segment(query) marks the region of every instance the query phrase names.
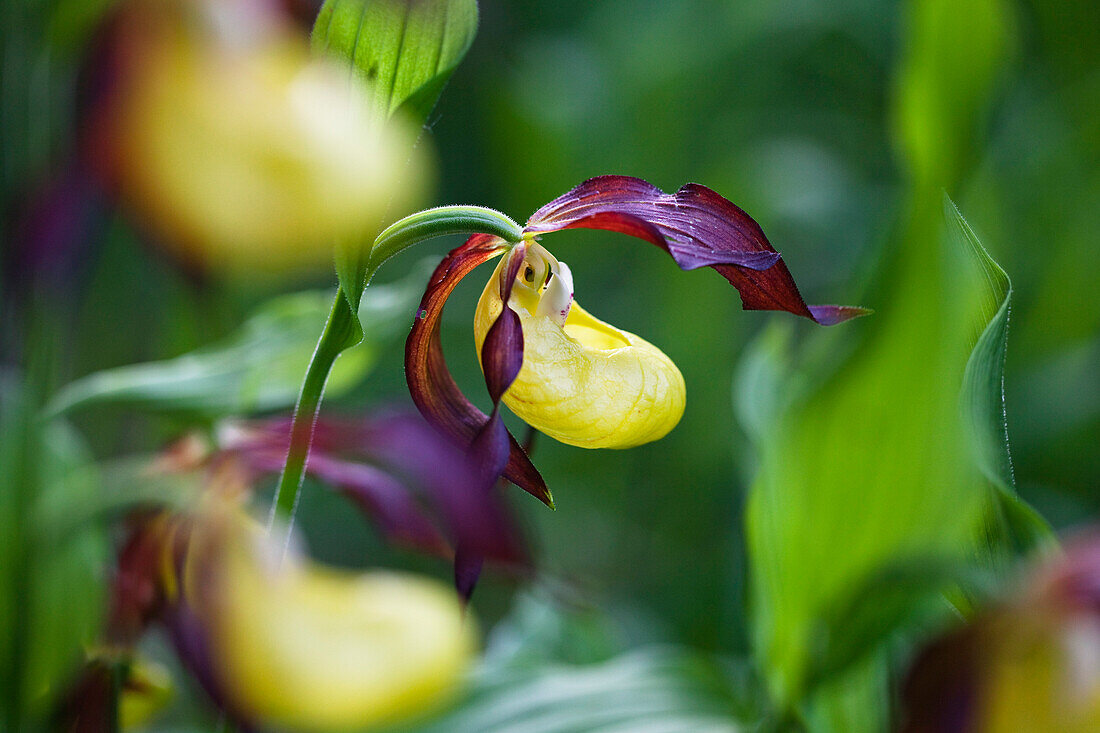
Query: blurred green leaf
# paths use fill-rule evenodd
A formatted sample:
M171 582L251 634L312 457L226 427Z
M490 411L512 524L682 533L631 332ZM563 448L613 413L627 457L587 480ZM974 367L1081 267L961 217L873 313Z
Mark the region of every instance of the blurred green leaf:
M478 731L482 733L576 733L582 731L622 733L645 730L655 733L730 732L752 728L759 719L746 720L746 698L759 700L751 686L751 677L734 666L687 649L663 645L647 645L624 653L606 654L614 644L599 615L568 613L553 604L524 597L514 614L493 634L481 665L474 675L467 693L461 703L426 725L412 729L420 733L442 733L446 731ZM577 661L565 661L563 653Z
M1003 74L1014 34L1011 6L1002 0L912 0L907 7L907 51L896 78L896 137L914 179L921 185L950 186L972 161L978 127L986 118L988 97Z
M923 623L938 627L938 620L953 608L944 596L944 588L960 586L972 593L993 596L992 576L971 564L946 562L936 558L924 559L910 558L887 566L875 573L834 607L826 609L812 637L813 648L808 676L810 685L826 684L830 678L840 675L851 666L865 660L884 645L901 628L910 628Z
M446 83L472 43L477 31L478 11L476 0L325 0L314 26L312 40L314 50L350 65L354 77L362 81L372 107L385 117L397 115L418 125L423 124L437 101ZM341 241L335 247L336 270L343 290L354 310L365 285L369 248L361 241Z
M89 457L78 437L61 422L41 423L33 402L16 376L0 373L0 495L0 668L3 672L0 708L7 731L40 730L53 702L83 658L84 650L95 641L99 631L105 588L101 574L107 557L107 544L101 524L84 524L59 541L46 541L34 507L49 486L58 501L78 513L102 488L87 469Z
M83 377L63 388L48 406L53 415L96 404L117 403L153 410L182 412L211 418L286 409L295 403L303 374L316 345L318 331L333 305L330 291L311 291L278 297L266 303L242 325L238 332L222 343L169 360L119 367ZM398 282L371 287L360 304L359 317L366 335L358 345L344 352L334 368L326 387L331 395L339 395L361 381L372 367L381 346L410 323L427 278L426 263Z
M1018 518L1027 513L1022 504L1002 501L986 479L971 447L972 422L962 407L974 392L962 393L965 373L988 375L995 352L970 358L979 338L994 321L1008 293L983 260L942 225L940 186L954 186L975 158L974 147L1008 50L1011 34L1009 8L1000 0L914 0L909 6L907 49L897 77L895 116L898 147L908 165L909 198L873 282L875 317L835 334L817 335L810 345L826 345L846 355L839 364L805 358L788 369L809 389L765 425L766 435L759 437L760 467L753 484L746 517L752 581L753 627L757 653L776 701L783 709L800 709L821 730L884 730L886 718L851 719L845 699L855 693L840 683L819 684L818 664L834 673L843 665L866 672L859 695L874 708L889 708L888 666L857 666L857 659L881 658L880 643L910 622L906 607L925 605L938 582L953 582L934 568L960 566L977 558L994 565L1005 557L1003 522L989 507L1007 507ZM928 566L895 591L873 590L891 567ZM850 624L839 620L866 593L881 596ZM745 413L749 424L760 424L759 409ZM771 358L792 358L772 345ZM998 385L1004 358L995 363ZM996 438L1004 450L1003 422ZM822 645L815 635L830 634Z
M106 524L137 507L162 507L185 511L195 506L202 487L208 479L201 471L186 473L151 471L151 457L143 456L85 466L46 486L33 509L36 532L42 543L53 546L75 537L86 527L97 524ZM68 486L86 486L83 499L77 503L73 501Z
M1002 383L1010 287L1008 278L984 250L951 204L942 249L935 259L914 245L932 239L920 220L908 223L908 267L895 281L894 302L881 309L864 342L849 361L816 391L798 399L809 379L804 370L793 369L789 337L773 328L750 350L741 372L753 386L739 391L739 413L758 443L761 459L747 514L757 643L774 695L786 705L796 705L817 684L875 653L898 630L947 612L950 607L936 596L964 581L976 580L970 565L977 556L996 566L1015 547L1024 550L1051 538L1045 522L1014 494L1008 454ZM826 695L821 704L840 704Z
M622 732L641 730L684 733L706 731L731 732L743 729L733 718L734 711L720 669L704 659L683 650L661 647L644 647L599 664L582 666L546 664L525 674L488 670L478 677L468 701L436 723L421 731L480 731L486 733L573 733L577 731Z
M33 451L33 409L18 375L0 369L0 605L0 607L0 693L0 709L5 728L16 728L22 712L23 682L20 676L27 654L27 620L22 603L29 585L27 528L22 518L33 498L31 490L34 480Z

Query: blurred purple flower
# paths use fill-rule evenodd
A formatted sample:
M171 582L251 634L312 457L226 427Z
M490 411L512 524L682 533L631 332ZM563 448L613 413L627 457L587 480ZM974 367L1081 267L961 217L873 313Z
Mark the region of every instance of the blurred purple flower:
M453 556L457 547L491 560L515 566L527 564L527 554L499 493L480 479L478 466L416 415L396 414L366 419L322 418L317 425L306 472L341 492L377 524L388 540L441 556ZM258 473L276 474L283 469L290 420L237 422L222 431L221 450L236 456Z
M1048 559L1028 574L1020 588L1003 603L977 617L971 624L943 635L923 649L910 668L902 689L903 719L900 729L906 733L967 733L971 731L1100 731L1100 534L1092 533L1069 541L1063 554Z

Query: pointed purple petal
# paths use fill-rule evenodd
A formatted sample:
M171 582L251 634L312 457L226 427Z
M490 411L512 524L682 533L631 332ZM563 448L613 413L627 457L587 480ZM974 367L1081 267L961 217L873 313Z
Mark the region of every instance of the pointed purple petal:
M756 222L739 208L709 189L691 184L670 195L641 179L624 176L600 176L586 181L536 212L527 223L526 231L540 233L569 228L592 228L616 231L645 239L665 249L682 269L689 270L717 264L733 264L754 269L768 269L780 256L770 246Z
M463 446L469 446L489 418L468 401L457 387L446 366L439 334L439 323L445 301L461 279L478 265L500 254L503 250L503 240L487 235L474 235L464 244L447 255L434 272L421 304L406 344L405 359L406 378L414 403L428 421ZM514 438L509 435L510 453L504 476L545 503L552 506L551 497L542 478Z
M469 449L469 454L476 462L478 469L476 490L487 495L494 494L498 479L503 471L508 459L510 436L499 414L499 410L495 406L489 419L476 436ZM466 602L470 599L479 577L484 558L484 553L466 543L460 542L456 546L456 552L454 564L454 576L457 592ZM509 308L505 306L504 311L509 312Z
M306 471L344 494L379 525L387 539L448 558L462 544L497 562L522 565L529 561L524 543L498 492L483 491L482 464L474 459L471 448L463 452L416 414L398 413L379 418L348 420L329 416L320 418ZM278 473L282 467L289 421L281 419L237 424L223 435L223 450L240 457L251 469L263 473ZM507 463L510 445L506 434L502 460ZM502 468L494 464L495 478Z
M465 548L460 546L456 551L454 563L454 583L457 592L464 602L469 602L480 576L484 559L481 555L471 552Z
M867 313L865 309L842 306L807 306L780 256L769 243L758 223L741 209L709 188L696 184L687 184L673 194L667 194L644 180L623 176L600 176L586 181L536 212L528 222L525 231L538 234L572 228L590 228L614 231L644 239L666 250L683 270L708 266L717 270L738 289L745 309L788 311L828 326Z
M505 306L486 334L481 350L481 362L487 387L495 406L519 373L522 366L524 342L521 322L518 314L509 307ZM501 271L500 292L502 302L507 304L516 278L524 260L526 246L520 243L510 252L508 266Z
M502 562L525 564L528 559L522 541L499 492L491 488L509 460L510 452L509 436L502 424L489 461L480 460L478 438L464 453L447 442L418 417L398 416L379 421L368 427L365 433L365 449L371 459L387 467L392 473L406 478L426 492L431 503L441 516L453 539L455 548L464 547L487 558Z

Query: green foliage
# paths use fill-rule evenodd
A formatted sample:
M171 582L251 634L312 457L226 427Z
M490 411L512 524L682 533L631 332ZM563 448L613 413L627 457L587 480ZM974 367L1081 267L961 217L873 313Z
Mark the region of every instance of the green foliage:
M625 651L610 631L609 619L600 614L568 611L544 600L522 595L512 616L495 629L482 662L460 704L424 726L413 729L418 733L442 733L446 731L476 731L487 733L572 733L597 730L620 733L642 730L666 733L730 733L754 728L761 716L746 669L684 648L651 644Z
M967 166L973 156L974 140L987 116L987 101L996 84L1002 77L1014 30L1010 6L1001 0L915 0L908 5L907 52L896 78L897 105L896 109L897 140L912 175L919 185L949 185Z
M873 653L901 629L949 610L936 596L972 574L965 567L976 555L995 559L1006 555L1005 536L1023 533L1016 544L1026 548L1050 536L1043 522L1015 495L1007 465L1007 447L1001 387L1008 310L1009 282L952 207L942 254L934 260L913 258L909 264L924 262L926 270L909 270L895 292L896 301L880 310L878 326L835 374L769 423L758 416L776 408L779 393L800 394L761 366L771 361L774 375L790 370L791 354L778 347L776 332L765 336L749 358L745 373L754 392L741 391L742 414L758 438L761 461L747 512L757 645L774 694L788 706L805 699L814 685ZM920 290L905 288L918 273L922 276ZM1003 513L989 514L989 506L1001 506ZM870 721L856 729L879 729Z
M958 250L967 254L973 264L985 277L988 287L980 290L980 308L987 321L967 362L960 399L963 422L975 464L994 489L993 505L1000 521L994 522L993 529L1001 533L1003 543L1022 552L1039 548L1049 548L1055 544L1054 534L1045 519L1019 497L1016 491L1009 445L1004 389L1004 378L1012 288L1008 274L989 255L954 203L945 195L944 206L949 234Z
M454 70L465 55L475 36L478 22L478 8L475 0L326 0L315 22L312 39L314 50L350 66L354 77L362 81L371 106L384 118L395 116L419 125L424 123ZM368 278L369 249L360 241L336 242L336 268L342 289L354 310Z
M385 115L403 114L418 124L424 122L437 100L446 82L465 55L476 34L478 22L477 0L326 0L314 25L313 44L315 50L331 55L352 66L354 75L365 83L373 106Z
M820 730L884 730L888 724L887 647L892 638L952 612L937 595L954 587L973 592L971 564L978 559L986 569L1001 568L1013 545L1026 549L1050 535L1042 521L1015 494L1008 466L1002 383L1010 289L1005 273L990 259L951 205L946 230L940 226L937 186L953 185L967 168L1010 46L1009 9L997 0L957 3L917 0L910 6L907 52L898 74L895 115L897 140L910 174L908 202L875 280L874 319L851 330L863 330L855 347L844 347L831 335L818 340L848 355L838 364L803 359L800 377L805 389L758 437L761 460L746 515L756 646L773 694L785 708L798 708ZM864 704L850 707L842 701L859 689ZM754 359L777 355L774 341ZM750 423L759 424L758 409L747 412Z
M330 291L311 291L277 297L260 307L235 333L222 343L168 360L120 367L83 377L62 389L48 407L54 415L101 403L117 403L148 410L177 412L209 418L273 411L292 407L298 394L302 375L314 351L319 328L324 322L332 305ZM343 394L360 382L372 367L380 349L411 322L429 268L422 264L402 279L391 284L372 287L361 301L358 318L365 328L365 335L358 345L344 352L334 368L326 389L333 395Z
M0 373L0 542L0 717L7 731L42 730L52 702L82 661L83 651L97 640L106 591L101 572L107 556L107 544L101 524L83 523L62 537L51 533L40 519L42 503L62 504L76 511L104 490L88 467L88 456L76 436L63 423L43 423L38 418L33 392L13 373Z

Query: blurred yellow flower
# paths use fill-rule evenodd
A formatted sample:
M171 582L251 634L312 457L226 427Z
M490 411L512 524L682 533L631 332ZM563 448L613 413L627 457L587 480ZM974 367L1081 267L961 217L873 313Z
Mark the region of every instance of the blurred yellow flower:
M169 702L173 693L171 676L167 669L152 661L136 656L130 666L128 678L119 696L119 722L122 729L128 730L140 728L152 720Z
M209 632L210 647L224 695L244 718L294 730L343 730L387 723L424 714L455 691L475 652L474 632L454 591L439 583L407 574L380 571L353 573L320 567L292 554L283 560L281 544L256 529L222 533L215 554L195 573L189 570L188 591L202 593L196 606Z
M335 63L311 59L305 40L278 23L238 17L215 3L139 3L138 19L122 27L129 62L122 71L117 102L110 110L112 161L123 196L158 236L203 266L234 270L280 270L331 263L334 239L372 239L389 207L400 210L417 200L424 178L423 160L415 154L412 133L370 111L365 92Z

